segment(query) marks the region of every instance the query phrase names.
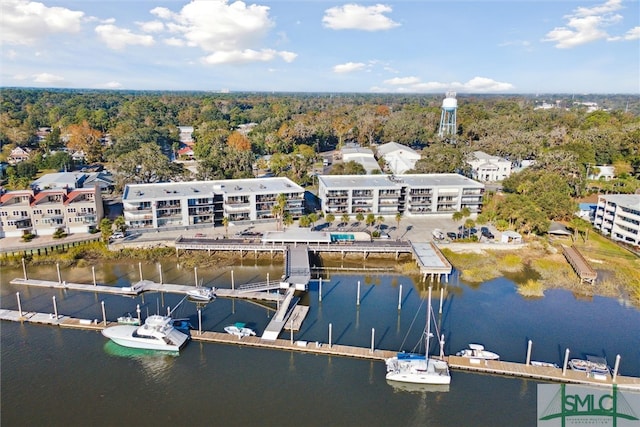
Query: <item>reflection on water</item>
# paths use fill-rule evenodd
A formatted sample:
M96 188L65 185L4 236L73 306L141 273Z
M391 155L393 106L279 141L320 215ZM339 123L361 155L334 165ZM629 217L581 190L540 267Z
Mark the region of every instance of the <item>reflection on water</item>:
M132 359L139 363L148 377L157 381L164 381L168 380L169 374L173 365L175 358L179 356L179 352L138 349L126 347L120 345L108 339L103 348L105 353L112 357L119 358L125 358Z
M403 392L416 394L437 393L449 392L451 386L447 384L418 384L402 382L387 380L387 383L392 387L394 392Z

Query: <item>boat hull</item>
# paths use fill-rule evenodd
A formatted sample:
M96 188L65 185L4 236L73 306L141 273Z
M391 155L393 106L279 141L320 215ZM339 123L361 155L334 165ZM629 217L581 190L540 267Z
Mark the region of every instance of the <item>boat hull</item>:
M170 333L170 338L166 339L150 336L142 336L137 334L138 326L128 325L117 325L102 330L102 334L116 343L122 346L132 348L151 350L167 351L178 352L186 343L189 337L185 334L177 330L173 329Z
M387 368L386 380L403 383L420 384L446 385L450 384L451 380L448 368L447 363L443 361L422 356L407 357L406 355L389 358L386 362Z

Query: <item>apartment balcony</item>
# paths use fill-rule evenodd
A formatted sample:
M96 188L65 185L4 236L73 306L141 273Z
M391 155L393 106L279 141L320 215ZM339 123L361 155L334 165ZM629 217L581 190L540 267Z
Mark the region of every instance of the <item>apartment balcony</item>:
M225 205L224 210L225 213L229 213L230 214L234 213L249 212L250 210L250 204L246 203L247 204L236 204L228 205L230 204Z

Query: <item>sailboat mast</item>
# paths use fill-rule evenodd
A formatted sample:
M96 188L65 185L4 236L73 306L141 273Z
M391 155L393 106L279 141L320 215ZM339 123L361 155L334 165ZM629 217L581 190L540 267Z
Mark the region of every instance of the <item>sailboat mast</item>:
M429 286L428 295L427 318L427 329L425 341L425 356L428 360L429 352L429 346L431 331L430 333L431 321L431 302L432 288L433 287Z

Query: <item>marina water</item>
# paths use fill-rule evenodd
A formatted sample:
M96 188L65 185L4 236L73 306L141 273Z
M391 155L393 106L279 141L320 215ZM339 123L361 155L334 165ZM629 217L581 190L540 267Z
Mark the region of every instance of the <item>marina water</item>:
M536 381L452 371L450 391L398 390L385 381L385 363L234 346L190 342L178 356L125 349L106 340L100 333L9 322L1 322L1 422L3 426L110 426L130 424L140 426L188 425L263 426L439 426L462 425L485 426L532 426L536 424ZM640 310L608 297L578 298L565 290L547 290L544 298L528 299L517 294L515 284L503 277L472 287L458 280L455 273L445 288L442 314L437 322L446 339L445 352L450 355L475 341L500 354L502 360L525 362L528 339L533 341L532 359L562 364L566 347L574 358L590 354L606 357L610 364L621 354L620 375L640 376ZM322 302L319 298L320 283L315 279L301 301L312 308L294 340L328 343L328 324L332 324L332 343L370 347L373 332L375 348L412 351L420 339L426 312L426 287L406 276L387 274L346 274L338 272L322 281ZM53 313L52 296L56 297L58 313L80 318L102 319L101 304L104 300L109 320L141 308L142 317L176 307L182 298L175 294L148 294L135 298L8 285L9 280L23 275L21 269L1 269L1 308L17 310L16 292L20 292L22 310ZM197 329L197 308L201 308L203 330L223 331L225 325L243 321L261 334L274 312L253 302L218 299L202 307L185 300L176 310L175 317L188 317ZM205 286L229 287L247 283L278 279L283 272L281 264L245 265L214 269L198 268L197 275ZM139 279L139 263L96 265L96 282L124 287ZM162 267L164 283L194 284L194 271L165 263ZM71 282L92 283L91 267L62 269L62 279ZM29 278L57 280L56 266L28 267ZM141 265L144 278L159 281L159 265ZM439 309L439 284L434 284L434 311Z

